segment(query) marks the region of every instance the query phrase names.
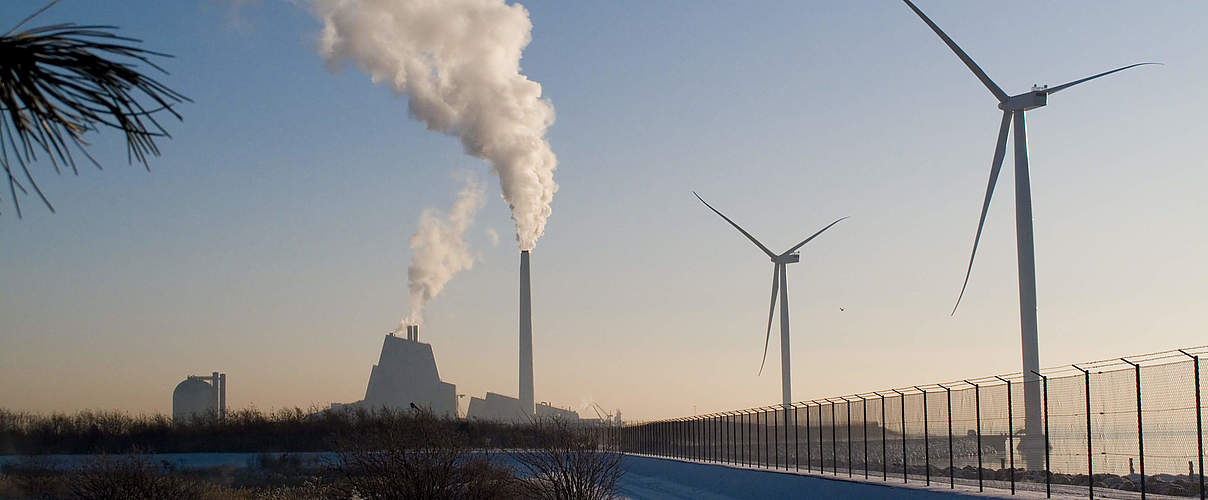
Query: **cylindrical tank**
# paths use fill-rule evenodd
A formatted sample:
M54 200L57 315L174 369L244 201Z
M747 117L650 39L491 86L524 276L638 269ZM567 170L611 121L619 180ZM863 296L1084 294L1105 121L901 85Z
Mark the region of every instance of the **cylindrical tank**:
M216 417L216 411L214 397L214 388L208 383L199 379L189 378L178 384L173 392L172 416L174 420L181 421L202 417Z

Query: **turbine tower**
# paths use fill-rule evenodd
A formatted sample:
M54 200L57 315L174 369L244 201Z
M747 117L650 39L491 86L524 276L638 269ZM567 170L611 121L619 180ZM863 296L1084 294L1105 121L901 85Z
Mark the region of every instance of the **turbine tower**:
M796 251L826 230L848 217L838 219L783 253L775 254L745 230L693 192L695 196L711 210L725 220L745 236L767 255L774 264L768 325L765 335L765 345L759 373L761 374L766 358L770 337L770 332L776 308L777 295L779 291L780 309L780 330L782 369L782 395L784 408L788 408L792 404L791 389L790 339L786 268L788 264L799 262L800 256Z
M964 283L952 312L954 314L966 289L988 209L1005 153L1008 131L1014 126L1014 140L1016 221L1023 373L1025 385L1025 437L1021 444L1021 451L1027 464L1033 468L1043 463L1041 396L1037 373L1039 369L1034 250L1030 185L1025 122L1025 112L1045 106L1049 95L1090 80L1142 65L1158 63L1138 63L1118 68L1050 88L1046 86L1035 86L1030 91L1012 96L1008 95L949 37L910 0L903 0L944 42L998 100L998 107L1003 113L987 187Z

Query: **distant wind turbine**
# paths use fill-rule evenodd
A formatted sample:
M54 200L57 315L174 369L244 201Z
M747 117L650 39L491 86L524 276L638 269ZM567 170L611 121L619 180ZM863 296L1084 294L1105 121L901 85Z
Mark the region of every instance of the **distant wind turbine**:
M1037 86L1025 93L1009 96L949 37L910 0L903 0L947 45L990 91L999 102L998 107L1003 113L987 187L964 283L952 312L954 314L966 289L988 209L1004 156L1008 132L1014 122L1014 140L1016 221L1023 369L1025 384L1025 434L1033 440L1026 441L1025 457L1031 466L1039 462L1042 446L1037 439L1041 434L1040 388L1037 382L1039 372L1034 250L1030 186L1025 121L1025 111L1045 106L1049 95L1096 78L1139 66L1158 63L1139 63L1125 66L1053 87Z
M774 253L740 226L709 204L695 192L692 193L707 207L725 220L745 236L767 255L774 264L768 325L765 335L765 345L759 373L761 374L765 364L772 323L775 314L777 295L779 291L782 370L782 395L785 408L791 406L791 378L788 299L786 265L799 262L800 258L797 250L831 227L847 217L838 219L786 251L779 254Z

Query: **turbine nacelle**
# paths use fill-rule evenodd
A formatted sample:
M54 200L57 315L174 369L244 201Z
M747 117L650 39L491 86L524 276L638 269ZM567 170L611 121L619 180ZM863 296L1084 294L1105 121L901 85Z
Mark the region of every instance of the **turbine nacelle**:
M798 263L800 260L800 253L792 253L790 254L779 255L771 258L772 263L781 264Z
M1048 93L1047 89L1035 89L1028 92L1010 97L998 105L999 109L1010 112L1025 111L1045 106L1047 103L1047 97Z

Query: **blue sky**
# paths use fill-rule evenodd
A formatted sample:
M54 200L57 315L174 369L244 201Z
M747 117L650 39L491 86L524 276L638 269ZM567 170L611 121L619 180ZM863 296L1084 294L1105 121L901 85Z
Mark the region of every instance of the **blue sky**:
M956 317L947 316L963 278L1000 114L991 95L901 2L526 2L535 30L521 66L528 77L542 84L558 115L548 137L560 160L553 216L533 255L536 398L575 408L593 400L639 419L778 402L778 343L769 351L769 371L757 378L771 267L758 251L692 198L694 189L773 248L788 247L837 217L853 216L810 244L789 271L795 398L802 399L1019 370L1019 343L1010 155L991 210L969 291ZM492 248L485 231L513 234L507 210L482 161L464 155L455 139L428 131L407 117L405 101L353 69L330 73L314 50L319 23L302 2L92 2L65 0L36 21L114 24L152 49L172 54L163 81L192 98L149 172L126 164L121 138L109 132L92 138L105 170L56 177L42 164L40 181L59 211L53 215L26 198L26 218L0 217L0 406L42 411L93 408L169 411L171 388L187 374L228 372L233 406L302 406L360 399L383 335L405 313L407 242L423 207L448 208L459 185L453 173L468 170L489 181L489 199L469 237L481 259L431 303L423 336L435 348L442 376L462 393L515 392L517 256L509 237ZM1058 84L1129 63L1156 60L1166 65L1132 70L1065 91L1028 115L1038 267L1041 364L1047 366L1204 343L1208 238L1203 234L1206 65L1202 29L1208 16L1204 2L1021 2L1002 12L991 3L923 1L919 4L1010 94L1039 83ZM0 19L16 21L42 4L23 0L0 4Z

